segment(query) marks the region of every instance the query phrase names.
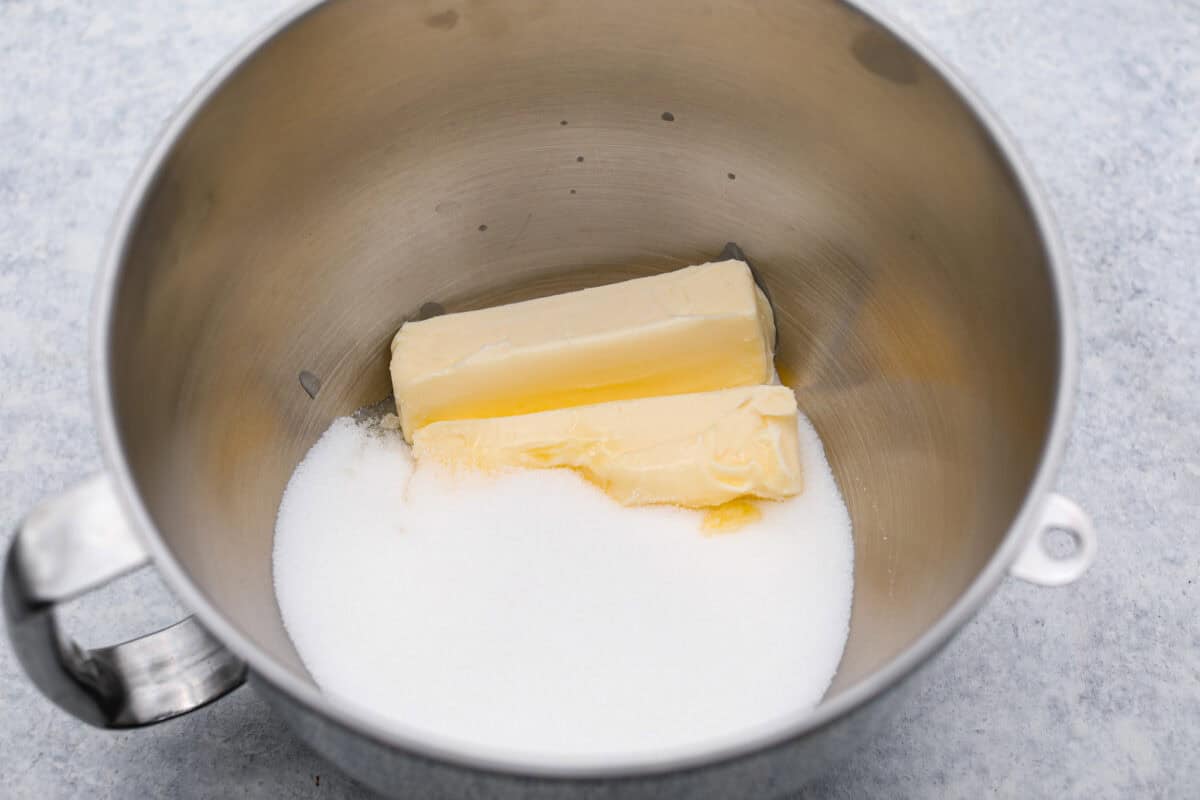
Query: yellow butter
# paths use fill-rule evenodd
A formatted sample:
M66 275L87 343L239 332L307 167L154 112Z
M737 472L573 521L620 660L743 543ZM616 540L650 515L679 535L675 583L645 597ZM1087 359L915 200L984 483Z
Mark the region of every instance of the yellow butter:
M405 323L392 341L391 374L398 411L407 440L425 424L447 420L498 417L604 402L766 383L771 380L775 329L770 307L743 261L724 261L685 268L677 271L519 303Z
M733 532L761 519L762 513L757 503L753 500L745 498L739 498L707 509L702 522L702 530L709 534L719 534Z
M610 402L516 416L436 422L416 430L413 451L419 462L429 459L456 468L492 471L508 468L572 468L625 505L672 504L699 509L717 506L739 498L784 499L803 490L797 427L797 405L791 388L761 385L706 392Z

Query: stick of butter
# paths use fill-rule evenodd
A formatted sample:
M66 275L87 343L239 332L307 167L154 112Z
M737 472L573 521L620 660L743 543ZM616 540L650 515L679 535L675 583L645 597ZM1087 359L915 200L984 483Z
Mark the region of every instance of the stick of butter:
M499 417L602 402L767 383L773 375L774 320L768 303L745 262L732 260L690 267L663 274L508 305L405 323L393 338L390 368L399 417L407 441L425 424L446 420Z
M500 470L507 468L573 468L625 505L672 504L699 509L717 506L739 498L783 499L803 491L797 424L797 405L792 389L774 384L612 402L506 417L435 422L416 431L413 451L419 463L429 459L455 469Z

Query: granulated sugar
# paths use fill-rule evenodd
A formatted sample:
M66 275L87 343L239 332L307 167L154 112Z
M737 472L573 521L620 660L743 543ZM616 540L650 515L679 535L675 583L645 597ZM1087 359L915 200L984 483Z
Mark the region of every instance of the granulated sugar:
M508 755L596 760L685 751L805 711L818 703L835 673L849 629L853 559L850 520L814 429L801 418L800 437L806 486L803 495L782 503L763 503L763 518L732 534L704 535L699 512L667 507L623 507L571 471L521 471L497 476L449 475L429 466L416 469L400 433L346 418L336 420L295 471L280 505L273 558L276 591L286 628L311 675L324 691L442 741Z

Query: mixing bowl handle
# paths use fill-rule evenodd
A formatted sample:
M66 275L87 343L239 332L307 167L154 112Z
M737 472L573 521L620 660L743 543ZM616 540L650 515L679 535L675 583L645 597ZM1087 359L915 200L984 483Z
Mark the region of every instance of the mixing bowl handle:
M3 581L4 609L8 632L14 650L28 676L49 699L84 722L103 728L123 728L149 724L183 714L216 699L244 682L246 666L221 646L191 617L157 632L117 645L86 650L59 630L54 611L56 605L102 585L148 562L147 553L126 523L108 477L99 474L35 508L19 525L8 550Z
M1096 557L1097 537L1090 517L1073 501L1061 495L1052 493L1047 498L1041 518L1010 571L1015 576L1030 582L1047 586L1061 586L1074 582L1086 572ZM1075 545L1073 552L1063 557L1054 556L1047 550L1045 537L1054 530L1069 534Z

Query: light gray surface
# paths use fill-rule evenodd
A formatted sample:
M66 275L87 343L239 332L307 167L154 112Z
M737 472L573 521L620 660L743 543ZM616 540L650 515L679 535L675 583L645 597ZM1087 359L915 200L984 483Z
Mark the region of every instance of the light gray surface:
M1200 8L1194 0L1003 0L876 0L922 35L984 95L1023 147L1057 214L1075 282L1083 346L1078 409L1060 487L1090 510L1102 534L1100 560L1080 584L1050 591L1010 580L981 614L930 668L929 680L892 733L805 796L938 796L1191 797L1200 790L1200 312ZM86 390L85 355L91 278L107 225L142 154L186 92L242 38L287 4L284 0L158 2L154 0L0 0L0 531L7 532L33 503L99 466ZM148 730L112 734L83 727L38 697L0 643L0 797L348 797L361 790L302 748L248 689L185 718ZM73 606L68 625L88 644L133 635L173 620L179 610L149 570Z

